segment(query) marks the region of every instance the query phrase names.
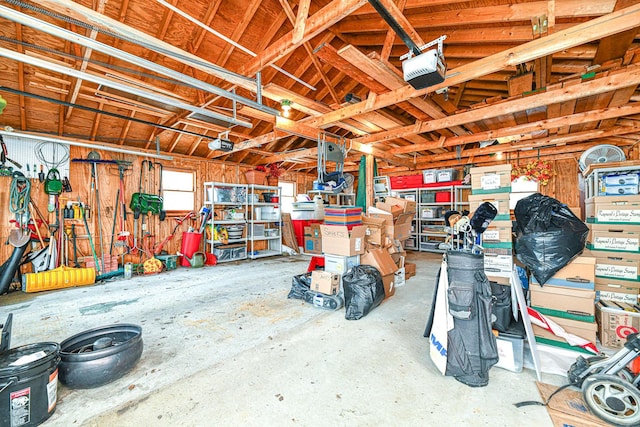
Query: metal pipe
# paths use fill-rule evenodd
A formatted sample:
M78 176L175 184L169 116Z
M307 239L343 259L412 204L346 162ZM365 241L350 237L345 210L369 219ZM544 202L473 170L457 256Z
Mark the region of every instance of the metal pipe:
M253 57L257 57L257 54L215 30L169 3L163 0L156 0L157 2L205 30L216 36ZM315 87L300 79L283 69L273 64L270 64L271 67L292 79L314 91L317 89Z
M106 54L164 75L189 84L195 87L254 108L271 115L279 115L279 110L268 107L261 103L254 101L187 75L115 48L90 38L56 26L45 21L35 18L12 9L0 5L0 16L13 21L36 29L60 38Z
M231 117L216 113L206 109L194 106L170 97L140 89L87 73L76 70L72 68L49 62L10 50L4 48L0 48L0 56L56 72L120 90L146 98L151 99L186 110L198 113L202 115L226 122L229 122L249 128L253 127L251 123L239 120L235 120Z
M67 102L61 100L19 90L0 85L0 91L3 91L18 95L25 96L44 101L50 102L72 108L76 108L95 113L109 116L146 125L166 130L202 138L210 138L210 136L198 133L176 128L148 121L133 117L127 116L74 103Z
M150 153L151 152L138 151L98 144L88 143L66 139L59 137L51 137L42 135L17 132L4 130L0 130L0 135L22 138L47 142L59 143L98 150L128 154L144 157L155 158L163 160L173 160L173 156Z

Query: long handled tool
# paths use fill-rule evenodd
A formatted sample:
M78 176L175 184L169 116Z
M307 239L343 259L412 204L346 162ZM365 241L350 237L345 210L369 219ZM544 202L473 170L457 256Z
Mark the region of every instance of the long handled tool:
M86 216L85 210L81 208L82 216L82 217L88 237L90 246L95 263L96 267L96 272L99 273L100 271L100 264L98 258L93 241ZM78 202L81 203L80 201L80 197L78 197Z

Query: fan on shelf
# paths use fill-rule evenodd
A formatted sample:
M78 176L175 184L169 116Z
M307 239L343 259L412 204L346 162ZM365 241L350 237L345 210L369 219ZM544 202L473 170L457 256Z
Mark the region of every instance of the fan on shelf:
M579 166L582 171L586 170L589 165L597 163L621 162L626 160L623 150L614 145L608 144L600 144L602 145L597 145L586 150L580 157L579 162Z

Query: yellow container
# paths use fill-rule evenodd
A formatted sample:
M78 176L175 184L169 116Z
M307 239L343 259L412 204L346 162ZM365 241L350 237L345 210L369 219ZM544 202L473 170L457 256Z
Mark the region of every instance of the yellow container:
M94 284L96 277L94 268L71 268L62 266L55 269L43 272L23 274L22 283L22 292L37 292L65 288L77 286Z

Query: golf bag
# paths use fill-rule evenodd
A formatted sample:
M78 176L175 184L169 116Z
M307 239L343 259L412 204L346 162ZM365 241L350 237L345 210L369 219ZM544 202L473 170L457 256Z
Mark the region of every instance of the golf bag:
M496 339L491 330L492 293L489 281L484 273L484 255L455 251L447 251L447 270L449 285L447 292L449 312L453 317L454 327L447 333L447 365L445 375L452 376L457 380L471 387L487 386L489 378L488 374L489 370L498 360Z

